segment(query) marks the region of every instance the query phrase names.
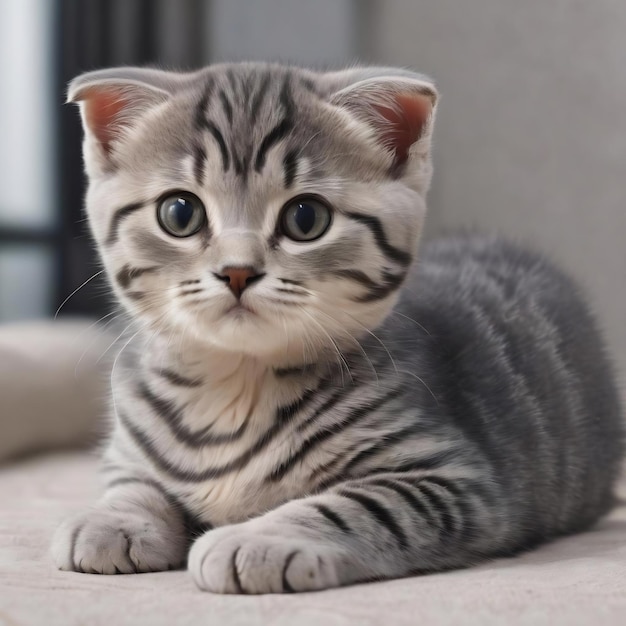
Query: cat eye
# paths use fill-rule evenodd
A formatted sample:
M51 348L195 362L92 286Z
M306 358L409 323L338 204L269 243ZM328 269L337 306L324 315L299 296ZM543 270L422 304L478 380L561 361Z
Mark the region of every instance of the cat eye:
M188 237L198 232L206 222L206 216L204 207L201 201L194 195L188 192L179 192L165 197L159 202L157 210L157 217L159 224L164 231L175 237Z
M330 208L321 200L313 197L300 197L290 201L283 207L279 222L279 228L284 235L295 241L312 241L322 236L329 228L332 216Z

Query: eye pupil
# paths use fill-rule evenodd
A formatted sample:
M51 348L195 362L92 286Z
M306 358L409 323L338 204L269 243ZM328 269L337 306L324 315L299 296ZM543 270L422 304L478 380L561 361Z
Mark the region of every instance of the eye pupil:
M310 233L316 222L316 213L314 208L311 205L299 203L293 219L304 235Z
M193 216L194 210L190 202L187 201L183 198L178 198L169 208L168 212L173 223L177 225L180 229L184 229L187 227Z

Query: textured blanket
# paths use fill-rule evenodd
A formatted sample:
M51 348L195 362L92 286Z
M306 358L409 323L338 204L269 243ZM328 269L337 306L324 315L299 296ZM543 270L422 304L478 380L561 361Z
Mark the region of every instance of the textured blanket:
M589 532L556 541L535 551L510 559L503 559L466 570L313 593L282 596L218 596L198 591L185 571L123 576L101 576L56 571L47 552L52 531L63 517L83 509L97 496L98 484L95 458L84 453L62 453L7 465L0 472L0 625L5 626L42 624L47 626L148 624L153 625L340 626L351 624L365 626L474 624L478 626L501 625L594 625L626 625L626 506L622 506Z

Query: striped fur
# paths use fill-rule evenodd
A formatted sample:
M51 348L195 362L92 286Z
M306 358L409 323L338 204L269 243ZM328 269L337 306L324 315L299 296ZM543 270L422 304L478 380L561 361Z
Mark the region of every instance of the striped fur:
M90 180L87 209L113 288L132 318L112 375L112 431L103 466L106 492L93 510L67 522L57 533L52 550L61 569L104 573L150 571L187 564L199 588L226 593L292 592L467 566L486 558L515 553L559 535L587 528L609 509L622 449L621 415L613 377L597 330L573 283L543 259L500 240L477 237L450 238L424 246L418 264L412 264L422 225L431 167L429 153L435 91L424 77L398 70L366 68L323 74L278 66L245 64L213 67L188 75L127 68L86 74L71 85L70 98L83 101L120 83L129 109L107 129L120 134L104 151L87 114L85 151ZM331 226L322 237L308 243L291 241L279 227L281 207L310 193L333 208ZM158 229L157 203L173 189L194 194L205 206L207 226L192 237L176 239ZM237 297L228 287L227 267L248 268L253 279ZM390 125L401 115L421 115L390 133Z

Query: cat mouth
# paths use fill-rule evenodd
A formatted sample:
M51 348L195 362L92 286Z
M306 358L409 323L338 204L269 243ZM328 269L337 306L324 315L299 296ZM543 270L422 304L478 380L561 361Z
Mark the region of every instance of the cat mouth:
M225 311L225 315L232 316L239 318L246 316L254 315L258 314L249 306L239 301Z

